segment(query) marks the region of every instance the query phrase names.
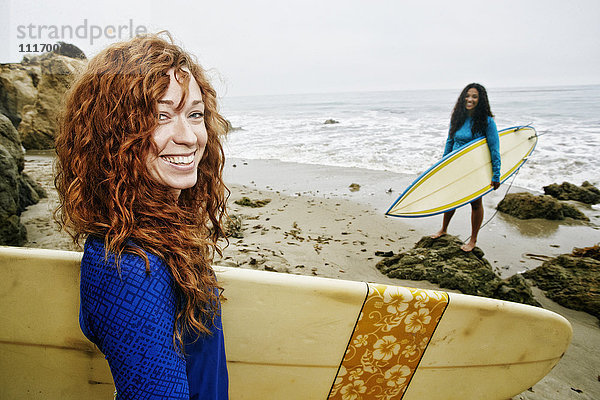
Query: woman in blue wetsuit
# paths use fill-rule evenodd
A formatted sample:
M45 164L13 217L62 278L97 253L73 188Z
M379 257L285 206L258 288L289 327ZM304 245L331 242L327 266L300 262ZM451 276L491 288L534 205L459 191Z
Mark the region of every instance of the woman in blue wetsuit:
M463 89L456 103L452 114L449 132L445 147L444 156L478 138L486 137L491 158L492 170L492 179L490 185L495 191L500 185L500 170L501 162L499 148L499 138L497 128L490 107L486 90L481 84L471 83ZM484 211L481 197L470 203L472 211L471 216L471 239L460 248L467 252L472 251L476 244L479 231L483 220ZM444 213L442 228L431 238L437 238L447 233L447 229L455 210Z
M191 56L162 36L148 35L110 46L92 59L69 91L56 140L57 174L55 181L61 203L57 213L58 220L76 242L85 239L80 288L80 325L83 332L105 355L113 376L118 399L228 399L228 383L220 304L220 289L210 263L214 252L221 252L217 242L224 234L221 222L225 212L225 187L222 180L224 158L220 138L226 131L227 123L217 110L216 95L202 69Z

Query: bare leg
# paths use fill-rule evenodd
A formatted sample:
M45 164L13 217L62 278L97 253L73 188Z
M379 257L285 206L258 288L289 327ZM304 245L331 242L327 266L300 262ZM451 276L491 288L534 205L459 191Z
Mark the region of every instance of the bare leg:
M437 232L437 233L430 236L431 238L436 239L446 234L447 233L447 229L452 218L456 210L452 210L445 213L444 214L443 218L443 222L441 230Z
M472 251L476 244L478 234L482 224L484 215L484 211L481 197L471 203L472 210L471 217L471 230L472 228L471 236L469 242L460 247L462 250L468 252Z

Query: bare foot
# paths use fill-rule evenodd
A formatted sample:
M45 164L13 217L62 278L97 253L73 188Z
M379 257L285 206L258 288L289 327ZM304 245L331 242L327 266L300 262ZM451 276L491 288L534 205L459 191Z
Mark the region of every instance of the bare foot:
M465 251L466 252L471 252L475 247L476 246L476 242L469 241L469 242L461 246L461 250Z
M446 234L448 232L441 230L440 231L432 235L430 235L430 238L435 239L436 239Z

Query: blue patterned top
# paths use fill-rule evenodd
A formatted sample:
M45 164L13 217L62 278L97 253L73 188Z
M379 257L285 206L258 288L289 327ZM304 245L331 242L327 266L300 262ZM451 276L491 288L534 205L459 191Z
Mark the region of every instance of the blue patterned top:
M492 181L499 182L500 178L501 158L499 148L499 137L496 124L493 118L488 116L488 127L486 132L479 132L474 135L471 130L473 122L472 118L468 117L463 125L455 133L452 138L449 134L445 147L444 156L464 146L470 142L482 137L486 137L488 146L490 152L492 167Z
M124 253L120 261L120 275L114 263L114 255L110 254L106 263L104 241L90 236L86 241L81 265L80 304L80 326L86 337L98 346L108 361L117 391L117 400L140 399L197 399L224 400L228 398L228 381L223 334L220 316L216 316L211 335L203 335L197 338L184 337L186 358L177 354L173 342L173 331L177 305L175 288L170 271L164 261L148 252L151 273L147 275L144 260L136 255Z

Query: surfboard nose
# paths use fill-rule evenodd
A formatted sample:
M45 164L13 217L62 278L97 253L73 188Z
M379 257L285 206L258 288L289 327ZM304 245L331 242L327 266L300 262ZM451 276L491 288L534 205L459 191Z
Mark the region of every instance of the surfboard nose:
M449 293L449 304L403 400L430 398L459 399L508 399L532 387L556 366L568 348L573 332L571 325L565 318L553 312L541 308L515 303L459 294ZM451 392L439 390L447 385L452 387Z

